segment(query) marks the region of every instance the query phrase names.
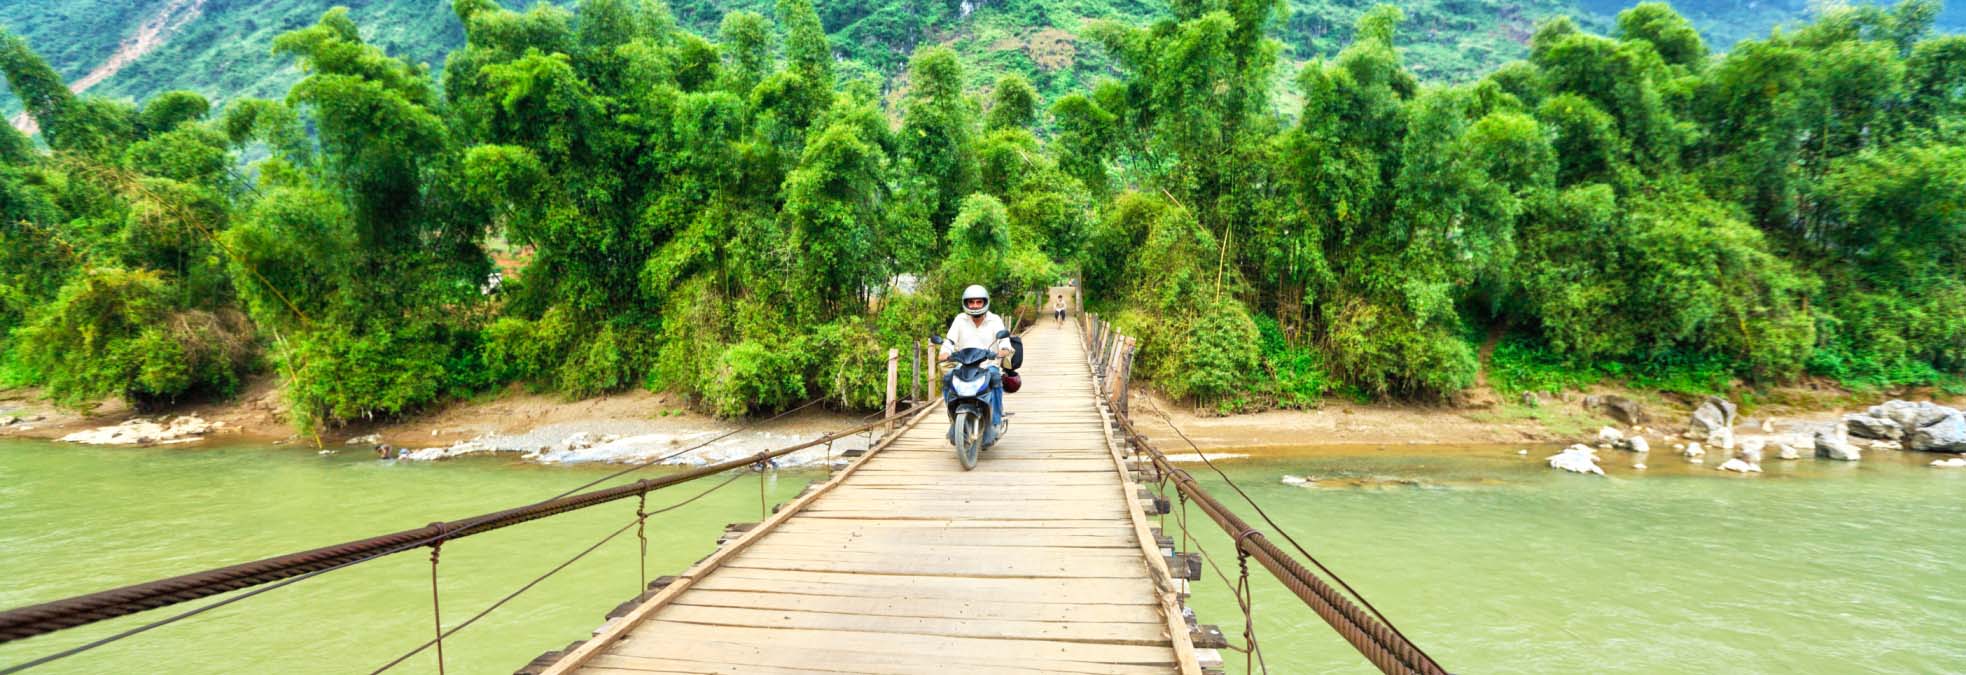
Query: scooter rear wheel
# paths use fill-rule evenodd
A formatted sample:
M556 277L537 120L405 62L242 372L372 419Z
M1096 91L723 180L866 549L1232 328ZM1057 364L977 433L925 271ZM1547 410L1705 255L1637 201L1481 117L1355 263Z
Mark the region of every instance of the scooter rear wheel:
M978 416L968 412L958 413L958 434L956 448L957 457L964 470L970 470L975 467L979 453L983 445L984 435L983 423Z

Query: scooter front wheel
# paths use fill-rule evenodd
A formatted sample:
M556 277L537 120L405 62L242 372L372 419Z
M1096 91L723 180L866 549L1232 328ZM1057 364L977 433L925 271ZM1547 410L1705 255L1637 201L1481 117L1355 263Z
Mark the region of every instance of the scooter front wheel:
M958 414L957 424L956 455L964 470L970 470L975 467L979 453L983 445L984 428L982 420L975 414L968 412Z

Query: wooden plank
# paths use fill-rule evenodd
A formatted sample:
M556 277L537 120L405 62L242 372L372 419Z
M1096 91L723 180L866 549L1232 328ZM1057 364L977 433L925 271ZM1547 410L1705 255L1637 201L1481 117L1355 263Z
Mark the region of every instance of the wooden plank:
M1143 624L1166 630L1157 613L1143 612L1135 605L1095 604L1073 604L1053 602L1016 602L980 599L973 597L954 600L855 595L817 595L712 589L699 586L671 606L689 605L812 611L880 616L985 619L1033 621Z
M1131 533L1119 534L1106 533L1094 534L1080 531L1028 530L999 530L932 528L897 528L864 530L798 531L781 530L770 540L809 548L835 546L842 548L904 547L910 545L939 546L961 545L978 547L1029 548L1051 547L1135 549L1136 543Z
M882 545L864 543L856 546L826 545L815 546L780 540L774 537L753 547L746 555L767 558L805 556L846 560L858 556L884 556L905 555L910 559L895 562L910 563L922 561L961 560L998 564L1020 561L1032 561L1049 565L1125 563L1145 562L1135 550L1108 550L1078 547L988 547L957 545L896 544Z
M1156 601L1152 586L1135 579L1075 579L948 577L888 577L839 573L792 571L772 571L728 568L699 582L699 588L710 589L928 600L957 603L978 598L1001 602L1028 602L1027 598L1040 598L1041 602L1080 605L1135 605L1150 613Z
M824 673L866 673L878 675L920 675L924 663L912 655L884 654L810 647L791 653L752 644L712 641L688 646L677 653L658 658L609 654L595 660L619 671L635 672L636 667L662 669L722 674L773 675ZM1167 670L1148 667L1037 660L1008 664L987 660L951 660L938 664L967 675L1044 675L1058 673L1085 674L1164 674Z
M690 642L715 642L772 646L784 650L833 649L870 653L912 655L921 665L955 661L989 660L1000 664L1038 660L1173 667L1172 652L1166 645L1154 646L921 635L858 631L785 628L766 629L740 626L710 626L681 622L648 620L645 634L658 638L622 641L613 652L626 655L660 657Z
M1095 578L1140 578L1146 574L1146 561L1137 558L1104 560L1085 557L995 558L918 556L904 551L892 553L861 553L839 552L823 558L809 554L789 555L761 551L737 556L728 560L723 564L739 568L920 576Z
M1145 623L1050 621L894 616L787 609L763 609L672 604L658 613L656 620L716 626L745 626L778 629L810 629L935 636L961 636L1021 640L1051 640L1087 643L1145 645L1165 644L1168 639L1164 625Z

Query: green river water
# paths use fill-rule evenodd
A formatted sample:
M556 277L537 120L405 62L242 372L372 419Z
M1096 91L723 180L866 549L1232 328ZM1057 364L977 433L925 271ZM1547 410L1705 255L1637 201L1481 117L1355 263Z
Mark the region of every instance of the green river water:
M1223 468L1281 524L1451 670L1462 673L1966 673L1966 471L1927 469L1928 457L1885 453L1861 463L1769 462L1766 474L1744 479L1653 455L1657 468L1640 474L1606 463L1611 479L1561 474L1503 448L1428 454L1397 450L1225 462ZM601 475L603 467L536 467L496 458L417 465L378 462L351 451L329 456L288 448L105 449L0 440L0 607L8 607L405 528L544 498ZM419 550L322 576L29 672L42 673L367 673L431 636L429 557ZM637 548L630 532L445 643L451 673L508 673L535 655L587 636L605 612L638 590ZM453 625L633 518L626 502L478 536L444 547L440 580L446 625ZM1256 569L1256 632L1271 673L1372 672L1324 623ZM711 550L724 523L759 519L758 478L748 477L663 517L650 530L648 575L675 573ZM0 646L0 669L164 616L164 611ZM1189 604L1239 643L1242 616L1222 582L1209 572ZM765 478L766 501L786 501L817 474L791 472ZM1196 514L1199 542L1217 556L1231 550L1228 540ZM1280 484L1282 473L1368 486L1305 488ZM687 498L704 485L661 492L650 508ZM436 672L427 653L391 672ZM1195 472L1226 500L1235 496L1199 466ZM1225 651L1232 672L1242 670L1242 655ZM1218 559L1233 578L1234 558Z

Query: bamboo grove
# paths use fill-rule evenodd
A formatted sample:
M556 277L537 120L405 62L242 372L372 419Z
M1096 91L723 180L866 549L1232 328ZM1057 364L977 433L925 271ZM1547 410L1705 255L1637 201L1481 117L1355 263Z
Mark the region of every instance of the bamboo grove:
M1279 59L1283 4L1258 0L1173 0L1170 18L1143 27L1092 22L1080 36L1116 64L1110 79L1047 103L1018 75L970 89L961 57L945 46L916 49L897 88L843 71L809 0L780 0L772 15L731 11L710 36L685 31L656 0L598 0L512 12L491 0L454 0L467 43L435 69L384 54L340 8L278 38L273 51L305 74L282 100L236 99L216 108L196 92L170 92L138 104L73 94L21 39L0 39L0 69L41 130L39 142L7 127L0 141L0 377L76 407L117 395L141 407L234 394L253 376L278 380L301 428L406 413L516 383L577 398L636 387L680 393L704 410L735 417L822 396L845 408L877 405L884 350L940 328L964 284L987 284L1006 308L1037 289L1075 279L1146 347L1137 369L1167 395L1225 409L1313 405L1326 396L1440 398L1472 386L1488 346L1491 385L1541 390L1617 378L1643 386L1701 390L1828 378L1858 386L1959 383L1966 353L1966 38L1931 34L1935 2L1841 9L1713 55L1687 21L1657 2L1626 9L1608 37L1558 18L1535 31L1528 57L1466 84L1424 83L1401 63L1398 9L1371 10L1336 58L1292 65ZM495 254L524 267L496 278Z

